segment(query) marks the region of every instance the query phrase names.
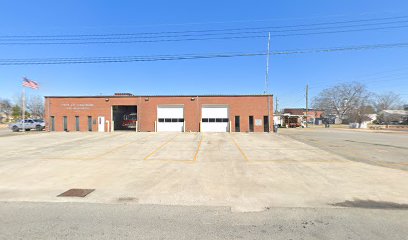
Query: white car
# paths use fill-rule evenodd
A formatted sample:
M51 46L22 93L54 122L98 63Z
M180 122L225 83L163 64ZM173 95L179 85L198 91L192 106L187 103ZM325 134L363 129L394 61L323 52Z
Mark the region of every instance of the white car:
M17 132L21 130L23 130L23 124L26 131L29 131L33 129L40 131L44 130L45 128L45 124L44 120L40 119L25 119L27 120L22 120L16 123L9 124L9 127L12 131Z

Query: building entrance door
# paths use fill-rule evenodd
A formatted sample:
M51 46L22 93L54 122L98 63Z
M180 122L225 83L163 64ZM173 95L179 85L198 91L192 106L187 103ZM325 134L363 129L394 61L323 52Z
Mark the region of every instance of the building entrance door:
M254 132L254 117L253 116L249 116L249 132Z
M99 116L98 119L98 132L105 132L105 117L103 116Z

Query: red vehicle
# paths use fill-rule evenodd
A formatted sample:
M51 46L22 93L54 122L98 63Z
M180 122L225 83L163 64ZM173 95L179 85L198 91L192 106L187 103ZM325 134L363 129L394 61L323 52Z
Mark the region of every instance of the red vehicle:
M132 113L128 114L124 114L123 117L122 126L123 128L134 129L136 128L137 116L137 114L135 113Z

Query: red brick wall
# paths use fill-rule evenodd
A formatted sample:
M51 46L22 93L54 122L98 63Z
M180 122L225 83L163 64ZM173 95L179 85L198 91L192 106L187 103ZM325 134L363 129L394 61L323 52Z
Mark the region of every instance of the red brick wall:
M229 116L231 123L232 131L235 131L235 116L240 116L241 124L241 132L245 132L249 131L249 116L254 116L254 132L263 132L263 126L255 126L255 119L262 119L263 123L263 116L268 116L267 100L268 96L233 96L211 97L201 97L194 96L190 97L100 97L78 98L74 97L68 98L46 98L45 106L47 124L50 120L50 116L55 116L55 131L63 131L63 116L68 116L68 131L75 131L75 116L80 116L80 131L88 131L88 121L87 116L91 116L95 121L100 116L104 116L106 120L111 122L112 106L117 105L136 105L138 113L139 127L139 131L154 131L154 123L157 119L157 105L184 105L184 116L186 127L186 131L191 131L195 132L199 131L199 123L201 119L201 110L202 106L207 104L228 105L229 109ZM270 100L270 129L272 129L273 121L273 98L271 95ZM98 125L93 123L93 131L97 131Z

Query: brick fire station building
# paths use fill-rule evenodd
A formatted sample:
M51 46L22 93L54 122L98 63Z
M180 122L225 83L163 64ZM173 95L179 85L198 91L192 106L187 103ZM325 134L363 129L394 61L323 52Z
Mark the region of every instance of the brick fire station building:
M125 130L147 132L163 131L192 132L268 132L273 127L273 95L210 95L188 96L136 96L129 94L117 94L110 96L45 96L45 110L47 122L47 130L52 131L89 131L108 132L118 130Z

